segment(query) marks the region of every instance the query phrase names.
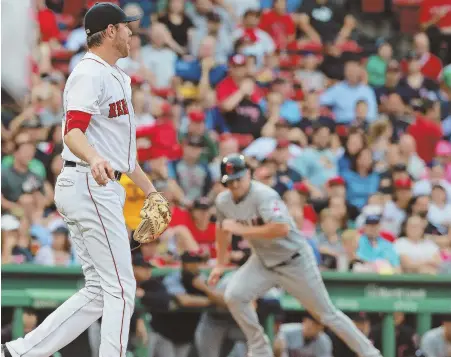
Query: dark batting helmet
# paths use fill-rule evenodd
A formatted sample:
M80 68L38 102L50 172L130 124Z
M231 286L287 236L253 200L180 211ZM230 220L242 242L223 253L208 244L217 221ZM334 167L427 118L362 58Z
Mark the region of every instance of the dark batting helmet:
M225 185L228 182L243 177L248 170L245 160L244 156L240 154L232 154L222 159L221 165L221 183Z

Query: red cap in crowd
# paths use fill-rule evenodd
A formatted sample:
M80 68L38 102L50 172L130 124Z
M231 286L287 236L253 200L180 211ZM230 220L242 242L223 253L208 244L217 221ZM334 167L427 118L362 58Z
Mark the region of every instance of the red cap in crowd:
M205 114L203 111L199 110L193 110L188 113L189 120L197 123L204 122L205 118Z
M405 178L403 179L398 179L394 181L394 187L397 189L411 189L412 185L412 182L410 178Z
M345 182L343 178L339 176L337 176L330 178L327 182L327 184L329 187L334 186L344 186L345 184Z
M297 182L293 184L293 189L301 193L302 194L309 195L310 193L310 191L307 185L303 182Z

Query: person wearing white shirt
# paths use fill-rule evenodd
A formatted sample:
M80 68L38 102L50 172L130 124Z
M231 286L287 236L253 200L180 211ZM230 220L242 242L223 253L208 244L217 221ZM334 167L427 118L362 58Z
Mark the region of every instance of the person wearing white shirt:
M438 184L432 186L431 197L431 202L428 213L428 218L431 223L435 225L447 225L451 224L451 204L447 203L446 191L444 187Z
M405 134L400 137L399 146L400 154L406 163L407 167L407 170L414 180L418 180L425 174L426 166L424 162L418 155L416 151L416 143L414 139L411 135Z
M401 266L404 273L423 273L436 274L441 264L440 249L432 240L424 239L424 233L426 222L424 219L418 216L410 216L406 223L406 236L399 239L394 243L394 247L399 256L400 256Z
M177 58L176 52L164 46L167 36L167 31L164 25L156 22L150 29L151 44L142 47L141 52L141 56L145 67L151 71L155 76L155 88L165 88L170 87L172 79L175 75L175 65Z
M430 195L432 190L432 186L435 184L439 184L444 188L447 193L447 202L451 204L451 184L445 178L445 172L443 166L439 164L434 164L432 168L430 169L429 178L418 181L414 184L413 191L414 196L425 195Z

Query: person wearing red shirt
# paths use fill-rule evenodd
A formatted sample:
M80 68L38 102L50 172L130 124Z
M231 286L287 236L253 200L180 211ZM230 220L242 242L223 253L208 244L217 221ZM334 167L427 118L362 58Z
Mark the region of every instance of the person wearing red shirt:
M438 79L443 68L442 62L439 57L430 52L429 39L425 33L417 33L414 38L414 51L416 56L418 56L421 67L421 73L426 77L434 80ZM408 73L408 63L405 59L401 63L402 69L404 73Z
M38 0L36 5L37 11L37 18L39 25L41 37L40 40L43 42L57 42L59 38L60 33L56 19L56 17L52 10L48 9L45 4L45 0Z
M422 114L418 114L414 123L407 128L407 133L414 137L416 143L418 156L427 163L429 163L433 160L435 153L435 148L438 142L442 139L443 133L440 123L440 103L431 101L427 99L423 99Z
M431 42L431 48L433 53L437 55L440 53L442 41L447 43L447 54L444 59L445 63L451 63L451 3L446 0L422 0L420 7L420 22L422 30L426 32Z
M202 197L195 200L192 206L188 211L175 206L173 213L170 227L185 226L191 234L192 238L196 241L200 248L209 252L212 258L216 257L215 244L215 223L213 223L211 219L213 214L211 201L207 197Z
M291 15L286 10L286 0L275 0L274 2L273 9L263 12L260 21L259 27L270 35L273 39L278 49L286 49L289 44L295 40L296 27Z
M241 54L235 54L229 58L229 75L222 81L218 85L216 89L217 100L220 109L223 113L226 122L231 132L241 134L250 134L256 138L260 136L260 133L266 121L259 105L262 95L261 91L257 86L254 79L250 75L247 65L247 58Z

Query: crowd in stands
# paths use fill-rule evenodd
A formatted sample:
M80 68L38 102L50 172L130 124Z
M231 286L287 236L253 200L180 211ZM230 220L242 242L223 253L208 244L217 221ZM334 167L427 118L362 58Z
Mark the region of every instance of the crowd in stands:
M156 241L136 248L132 243L135 271L139 285L137 295L151 304L198 306L220 305L220 298L198 278L199 265L211 265L215 258L215 196L225 189L219 180L221 159L230 153L243 152L255 179L272 187L281 195L297 225L311 245L322 270L347 272L451 274L451 6L441 0L422 0L418 32L409 37L409 50L400 51L393 39L363 34L360 8L355 10L355 1L333 0L161 0L157 1L117 1L128 15L141 15L143 20L129 24L133 33L129 57L118 60L117 65L130 76L137 131L138 159L158 190L162 191L171 203L173 216L170 228ZM53 204L53 186L62 166L62 91L68 75L86 53L86 38L82 17L93 1L75 14L63 14L64 0L36 0L37 42L32 51L31 93L21 104L2 93L1 172L2 209L1 228L2 264L31 263L50 266L74 266L78 264L66 225ZM127 193L124 213L130 233L137 227L144 195L125 174L121 181ZM251 252L246 242L234 235L230 252L231 267L242 265ZM177 343L177 350L166 355L185 356L199 321L209 318L198 314ZM149 278L152 267L183 267L182 271L162 280L166 296L155 294L162 287ZM163 329L177 326L177 320L162 323L155 312L151 323L162 349L170 338ZM284 327L275 347L279 357L293 342L290 336L300 325ZM301 326L316 335L324 328L308 318ZM354 317L370 335L365 315ZM185 296L200 295L196 301Z

